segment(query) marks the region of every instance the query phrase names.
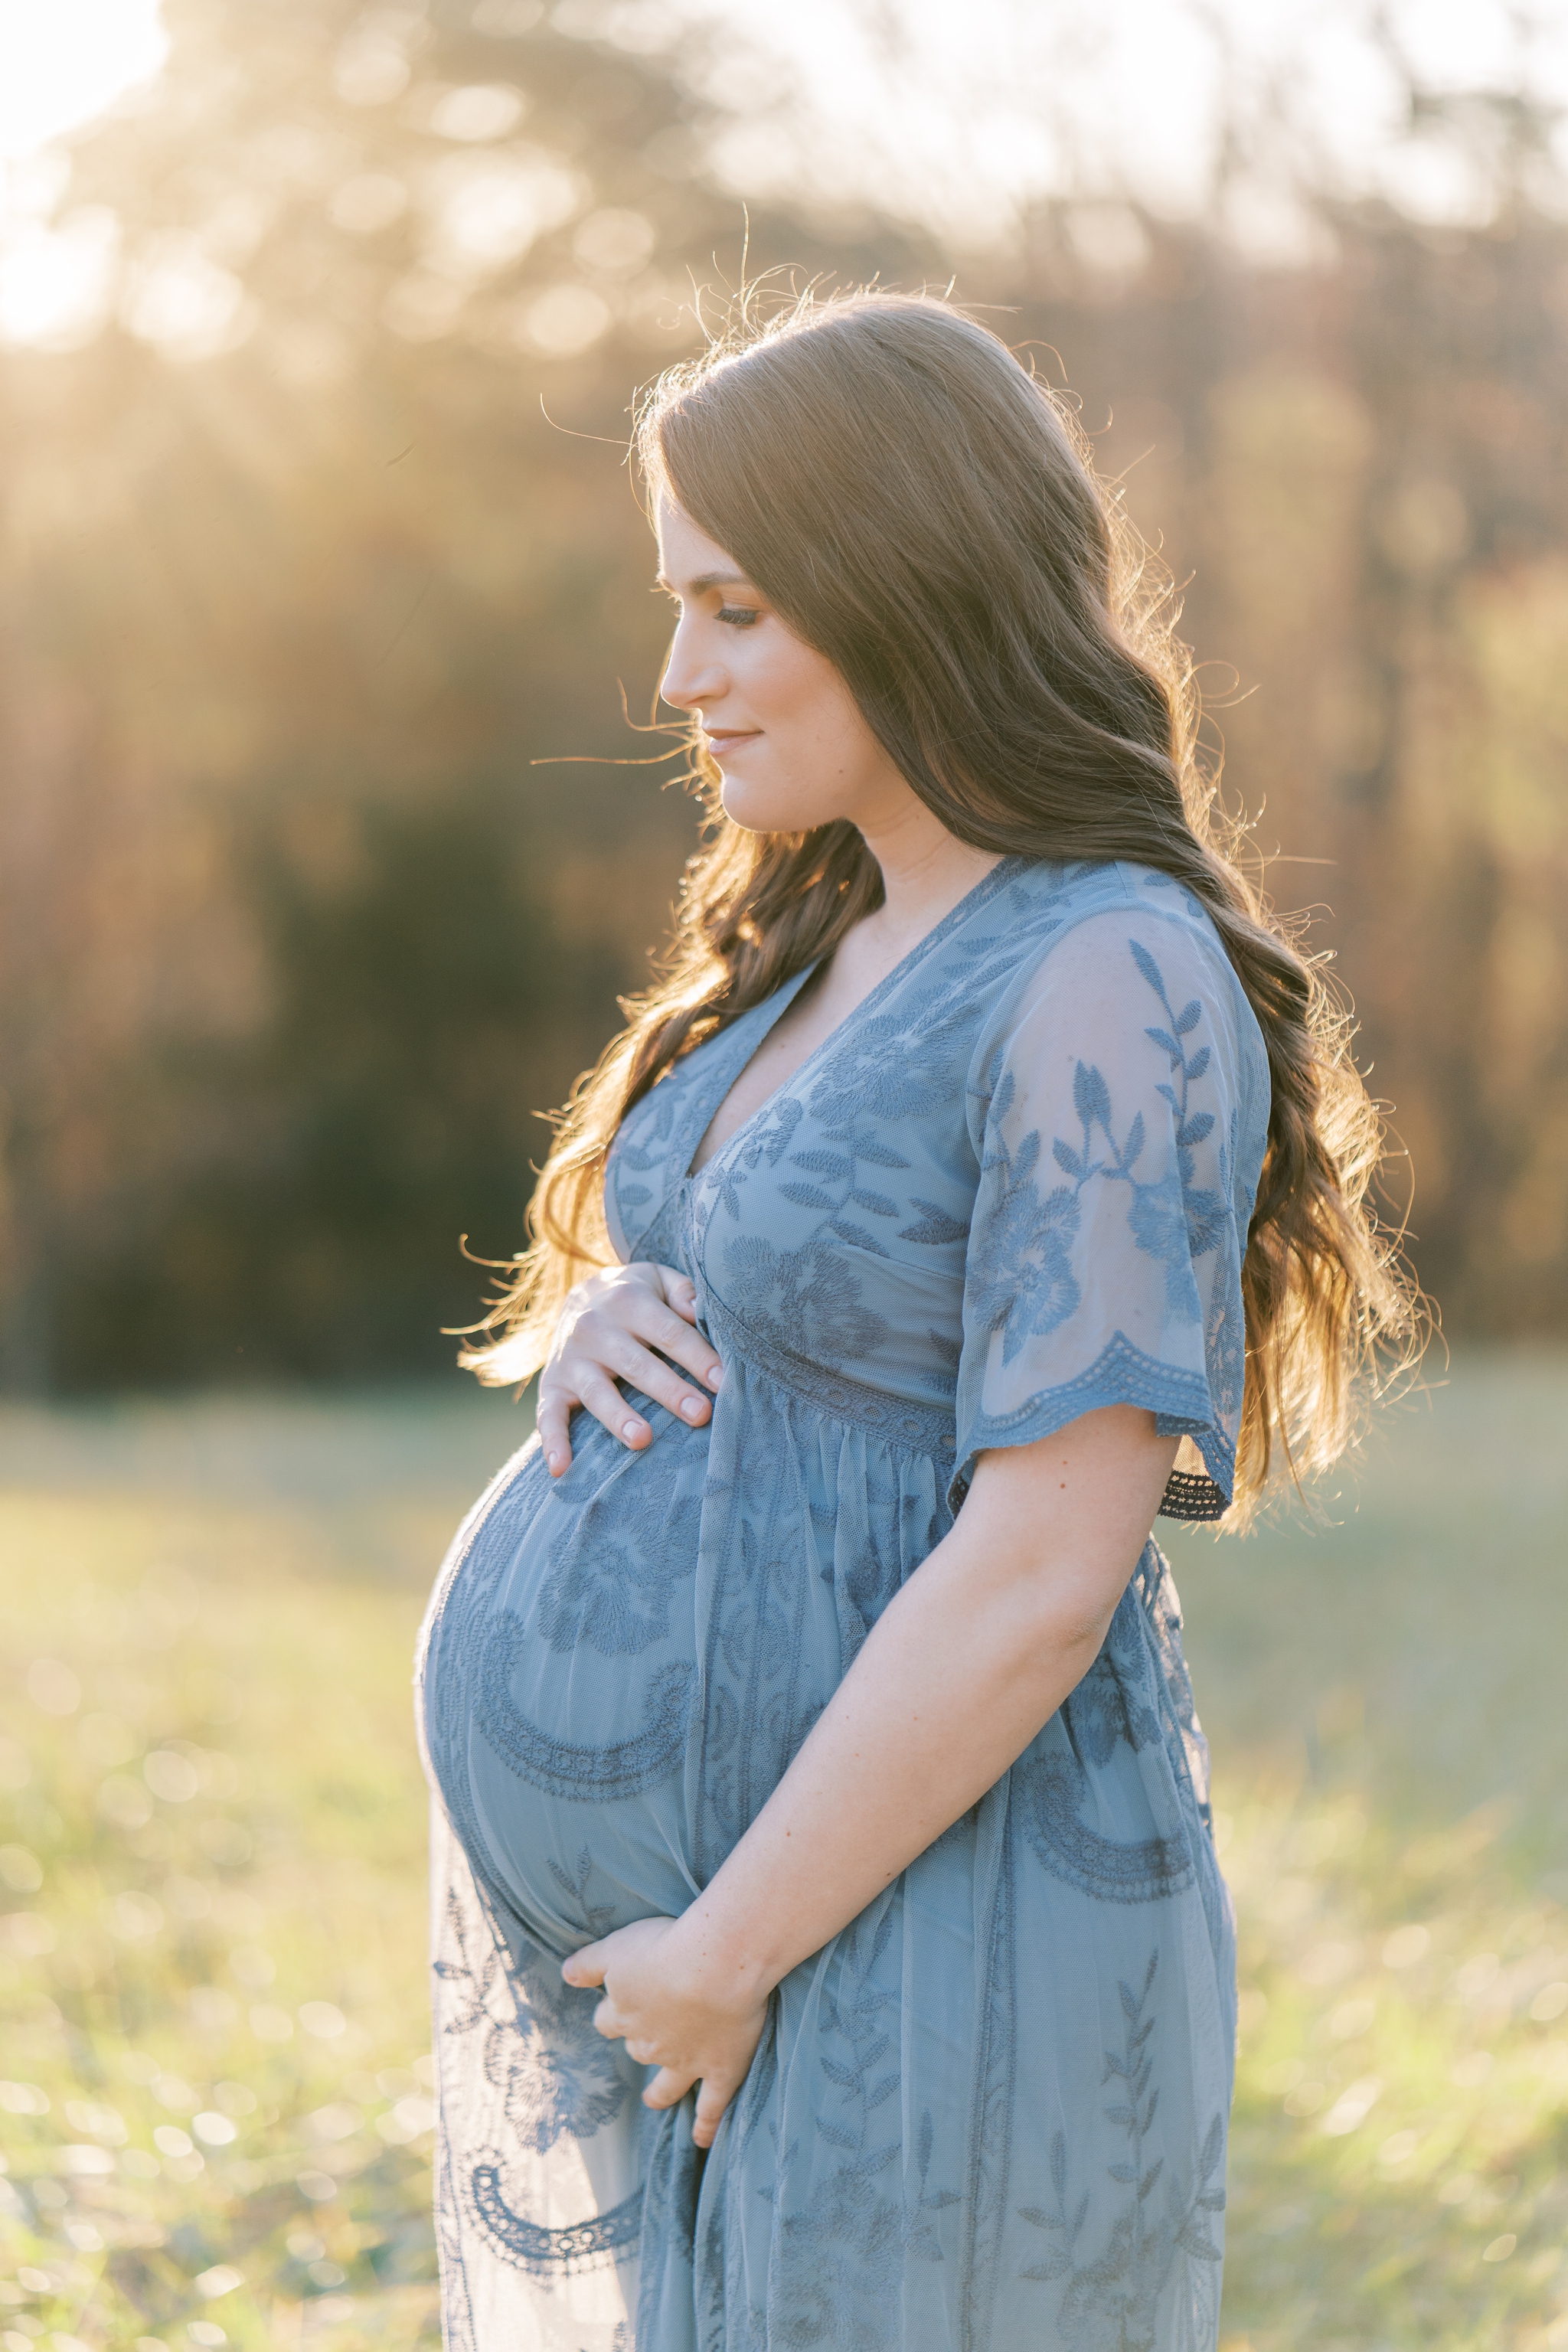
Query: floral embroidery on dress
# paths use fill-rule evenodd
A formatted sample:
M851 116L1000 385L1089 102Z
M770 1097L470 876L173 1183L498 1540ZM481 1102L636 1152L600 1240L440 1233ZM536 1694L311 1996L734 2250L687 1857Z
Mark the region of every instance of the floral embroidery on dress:
M1042 1154L1038 1129L1028 1132L1014 1153L998 1134L981 1167L983 1175L1003 1171L999 1199L987 1227L985 1254L971 1275L970 1297L976 1327L984 1333L1004 1332L1004 1362L1012 1362L1029 1336L1047 1336L1077 1311L1082 1295L1072 1267L1070 1248L1081 1223L1078 1195L1086 1176L1075 1187L1057 1187L1043 1200L1034 1176ZM993 1099L993 1118L998 1127L1012 1108L1016 1089L1012 1074L1002 1076Z
M670 1603L675 1588L694 1572L701 1509L700 1495L677 1491L681 1464L666 1460L659 1474L631 1486L623 1478L595 1500L563 1533L552 1550L551 1570L538 1599L538 1631L554 1652L568 1654L582 1642L605 1656L638 1654L668 1636Z
M472 1948L484 1934L477 1920L465 1917L454 1895L447 1896L447 1948L456 1957L437 1958L434 1971L455 1995L442 2026L444 2035L479 2034L484 2078L502 2094L500 2116L519 2144L543 2154L564 2135L582 2139L621 2113L628 2095L614 2053L592 2024L597 1996L567 1987L548 1954L509 1951L492 1933L477 1953Z
M1166 1307L1175 1316L1196 1321L1201 1312L1192 1262L1216 1249L1235 1214L1227 1199L1230 1170L1222 1152L1219 1186L1196 1183L1194 1150L1215 1128L1214 1113L1192 1108L1192 1089L1208 1071L1213 1049L1205 1043L1189 1056L1182 1042L1203 1020L1203 1003L1194 996L1179 1014L1173 1012L1159 965L1136 939L1127 941L1138 970L1160 1000L1168 1025L1150 1025L1144 1033L1166 1055L1177 1084L1163 1079L1153 1088L1173 1112L1175 1165L1149 1179L1137 1173L1150 1139L1142 1109L1133 1111L1119 1141L1110 1088L1099 1066L1077 1061L1071 1096L1079 1130L1075 1140L1058 1134L1050 1148L1056 1167L1070 1180L1043 1196L1035 1177L1043 1155L1041 1130L1032 1128L1014 1148L1004 1134L1018 1092L1015 1073L1002 1072L993 1093L983 1174L1002 1171L973 1291L973 1315L981 1330L1004 1333L1003 1361L1011 1364L1031 1337L1047 1337L1078 1312L1083 1296L1071 1256L1082 1225L1081 1194L1090 1182L1121 1183L1129 1187L1128 1223L1140 1248L1165 1266Z
M777 1987L758 2055L708 2158L692 2142L689 2102L654 2118L637 2098L644 2078L557 1974L564 1953L630 1919L682 1911L756 1819L886 1608L947 1533L980 1454L1039 1439L1098 1405L1132 1402L1196 1439L1222 1501L1232 1474L1245 1361L1239 1260L1268 1131L1268 1066L1260 1035L1212 924L1189 892L1139 869L1002 862L694 1178L687 1171L717 1107L806 974L694 1048L633 1108L610 1155L605 1208L617 1253L680 1265L725 1370L709 1424L694 1429L650 1404L656 1443L635 1456L580 1415L563 1481L525 1447L458 1536L426 1626L422 1723L438 1800L436 1929L442 2297L453 2352L523 2343L558 2352L909 2352L935 2342L968 2352L1215 2352L1234 1989L1232 1927L1208 1830L1206 1754L1182 1657L1179 1610L1164 1559L1148 1545L1089 1674L1023 1757L846 1929Z
M1061 2341L1079 2352L1160 2352L1158 2313L1161 2295L1180 2252L1217 2271L1223 2252L1211 2238L1206 2217L1223 2211L1224 2116L1214 2115L1191 2174L1180 2181L1169 2176L1160 2206L1153 2198L1168 2168L1165 2157L1146 2154L1160 2105L1150 2046L1159 2021L1149 2004L1160 1961L1156 1946L1137 1989L1124 1979L1117 1985L1124 2027L1121 2048L1105 2052L1102 2084L1118 2085L1104 2117L1123 2136L1124 2153L1106 2168L1107 2176L1126 2192L1099 2252L1086 2261L1079 2252L1093 2198L1087 2189L1069 2210L1069 2157L1067 2135L1058 2129L1052 2136L1049 2162L1053 2205L1020 2207L1021 2217L1047 2236L1047 2250L1021 2276L1044 2284L1066 2280L1058 2316Z
M1173 1011L1159 966L1147 950L1135 939L1128 943L1141 973L1158 996L1167 1017L1166 1026L1151 1025L1144 1034L1167 1053L1175 1084L1163 1080L1155 1090L1170 1105L1175 1119L1175 1199L1172 1203L1170 1178L1163 1182L1158 1208L1137 1192L1132 1217L1141 1245L1167 1265L1167 1299L1173 1311L1195 1312L1197 1304L1191 1264L1217 1247L1234 1213L1227 1197L1229 1171L1221 1150L1219 1186L1203 1187L1195 1183L1195 1150L1215 1129L1212 1111L1192 1109L1191 1090L1208 1072L1213 1049L1206 1042L1189 1056L1181 1041L1196 1028L1205 1013L1201 998L1192 998L1178 1015ZM1172 1221L1172 1208L1180 1220L1180 1231Z
M692 1667L681 1660L660 1665L642 1691L640 1713L643 1729L604 1742L569 1741L540 1726L516 1705L511 1687L518 1655L529 1643L528 1628L521 1619L502 1618L480 1664L476 1690L475 1721L493 1752L512 1772L545 1794L605 1801L639 1795L670 1775L679 1763L684 1748L696 1680Z
M896 2034L899 2000L883 1970L896 1924L896 1902L886 1896L844 1935L841 1961L820 2002L818 2063L825 2092L814 2121L816 2137L835 2154L830 2170L806 2163L811 2189L782 2215L782 2242L794 2254L791 2289L768 2315L756 2315L783 2342L794 2346L877 2347L885 2342L888 2303L909 2253L926 2263L943 2260L931 2218L960 2203L956 2193L930 2185L935 2133L927 2116L916 2132L914 2199L900 2194L898 2167L903 2153L896 2103L901 2085ZM775 2174L781 2204L801 2150L790 2146L778 2151Z
M1165 1433L1192 1433L1218 1486L1172 1507L1217 1512L1229 1496L1246 1363L1239 1258L1262 1150L1256 1124L1243 1140L1231 1044L1215 1013L1234 1024L1238 986L1219 950L1197 966L1181 932L1157 954L1121 926L1116 950L1129 960L1101 971L1098 1003L1080 1001L1069 985L1052 992L1053 958L1047 956L1038 989L995 1042L977 1098L981 1108L980 1187L970 1245L966 1326L974 1360L960 1371L960 1471L986 1444L1047 1433L1092 1405L1122 1400L1153 1409ZM1119 1296L1124 1320L1109 1332L1085 1302ZM1070 1084L1043 1082L1040 1063L1070 1071ZM1158 1268L1158 1288L1136 1270L1139 1258ZM1166 978L1173 956L1185 986L1174 992ZM1105 1044L1085 1050L1083 1034L1103 1030ZM1111 948L1111 924L1100 917L1100 934ZM1249 1118L1268 1103L1256 1087Z
M816 1362L856 1360L875 1350L887 1333L887 1321L866 1304L862 1281L832 1247L816 1239L801 1248L783 1252L761 1237L746 1236L726 1244L724 1260L727 1290L746 1301L746 1328L781 1357L801 1354Z
M1181 1718L1149 1643L1145 1584L1151 1570L1147 1552L1142 1571L1119 1603L1099 1657L1016 1769L1026 1840L1042 1866L1100 1900L1146 1904L1194 1885L1200 1867L1199 1848L1183 1802L1192 1791L1191 1765L1176 1726ZM1090 1826L1081 1816L1093 1801L1093 1776L1110 1765L1120 1745L1150 1761L1122 1778L1122 1809L1143 1817L1147 1834L1136 1839L1113 1838Z

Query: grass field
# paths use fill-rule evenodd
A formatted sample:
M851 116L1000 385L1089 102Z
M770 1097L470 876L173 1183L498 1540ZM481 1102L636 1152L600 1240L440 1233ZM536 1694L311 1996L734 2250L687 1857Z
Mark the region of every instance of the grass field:
M0 1744L0 2346L7 2352L273 2347L405 2352L437 2342L427 2220L430 2074L424 1988L424 1796L409 1726L408 1659L426 1587L456 1517L521 1431L515 1407L452 1390L366 1402L241 1401L0 1416L0 1544L7 1597ZM1478 1360L1384 1420L1362 1470L1313 1526L1290 1521L1241 1546L1176 1529L1172 1541L1243 1941L1243 2047L1232 2162L1225 2346L1238 2352L1563 2352L1568 2346L1568 1710L1565 1706L1568 1360Z

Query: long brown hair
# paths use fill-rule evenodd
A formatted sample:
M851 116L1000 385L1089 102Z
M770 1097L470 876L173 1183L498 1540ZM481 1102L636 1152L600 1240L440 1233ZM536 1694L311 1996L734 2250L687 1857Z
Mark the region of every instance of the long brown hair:
M863 291L802 298L761 321L746 301L728 335L660 379L641 406L635 442L646 488L676 503L764 593L790 627L837 666L868 723L912 789L954 835L977 848L1047 861L1131 860L1172 875L1206 907L1263 1029L1273 1086L1268 1147L1244 1260L1247 1364L1235 1517L1247 1517L1279 1454L1298 1475L1338 1456L1381 1345L1412 1346L1411 1295L1365 1198L1383 1150L1379 1120L1351 1059L1346 1018L1239 866L1198 749L1199 699L1168 590L1094 467L1069 405L1037 382L998 337L943 299ZM621 1119L679 1056L776 991L881 902L880 873L857 830L842 821L802 834L751 835L721 814L718 774L691 729L692 771L708 812L708 840L687 869L672 956L564 1112L530 1211L531 1245L464 1361L497 1385L524 1378L542 1361L564 1293L585 1268L612 1261L602 1210L603 1165Z

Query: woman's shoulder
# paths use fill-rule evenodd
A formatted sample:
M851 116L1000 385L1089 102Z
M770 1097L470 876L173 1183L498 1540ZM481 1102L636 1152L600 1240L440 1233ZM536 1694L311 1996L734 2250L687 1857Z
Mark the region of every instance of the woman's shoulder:
M1008 889L1012 950L1004 996L1012 998L1047 977L1058 986L1070 968L1092 982L1097 967L1121 967L1137 942L1156 943L1184 970L1199 970L1226 993L1244 994L1209 911L1193 890L1163 871L1128 860L1068 865L1021 862Z
M1117 910L1150 912L1193 923L1213 934L1213 923L1200 898L1184 883L1159 868L1125 859L1069 862L1019 860L1009 861L1007 897L1017 910L1054 917L1058 929L1097 912Z
M1089 1038L1128 1026L1139 1035L1197 1010L1207 1033L1222 1043L1247 1093L1267 1078L1267 1057L1256 1016L1208 909L1192 890L1162 871L1126 860L1072 866L1032 865L1022 867L1014 885L1018 919L1007 971L991 994L976 1058L994 1065L1011 1035L1038 1028L1037 1014L1047 1014L1052 1030L1069 1020Z

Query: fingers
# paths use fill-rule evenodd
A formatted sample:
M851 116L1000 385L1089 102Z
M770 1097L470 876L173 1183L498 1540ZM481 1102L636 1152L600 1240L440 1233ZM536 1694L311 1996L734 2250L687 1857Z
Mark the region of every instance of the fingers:
M662 1351L710 1387L717 1387L721 1365L716 1350L695 1327L697 1306L695 1287L690 1279L675 1269L651 1265L626 1269L628 1274L651 1279L622 1281L617 1288L604 1287L575 1320L573 1336L574 1345L586 1344L596 1360L612 1361L606 1349L617 1334Z
M574 1367L577 1403L620 1442L636 1451L650 1444L653 1433L649 1423L628 1404L618 1385L616 1378L594 1364L585 1364L578 1357Z
M584 1318L574 1334L573 1345L542 1378L539 1419L542 1437L548 1416L552 1450L571 1454L563 1433L565 1415L574 1404L587 1411L618 1440L637 1449L651 1442L652 1428L626 1402L619 1384L626 1383L695 1427L711 1417L711 1400L694 1388L671 1365L624 1330ZM662 1326L649 1336L660 1347L678 1339L690 1361L688 1367L716 1387L721 1365L709 1344L663 1307L653 1308Z
M687 2071L662 2066L644 2092L642 2104L653 2110L662 2110L676 2105L696 2084L700 2084L693 2124L693 2137L697 2147L710 2147L726 2110L744 2078L727 2073L711 2074L700 2078ZM640 2046L628 2041L627 2053L636 2059L640 2056Z
M572 1455L569 1435L569 1405L565 1398L552 1390L547 1395L542 1384L536 1416L536 1426L547 1468L552 1477L560 1477L571 1465Z
M618 1379L694 1425L706 1422L710 1415L710 1402L659 1355L650 1352L650 1346L621 1330L593 1334L594 1361ZM708 1361L714 1360L711 1349L686 1326L660 1307L658 1328L642 1335L642 1339L667 1350L677 1335L689 1354L698 1357L705 1371Z
M695 1287L689 1277L675 1269L661 1265L657 1268L666 1301L687 1322L695 1322L697 1309Z
M695 2075L666 2066L661 2068L643 2094L643 2104L652 2109L665 2109L679 2104L698 2079Z
M710 1341L695 1328L693 1321L639 1286L623 1294L613 1313L610 1301L580 1318L573 1331L573 1352L582 1351L674 1409L678 1408L655 1382L661 1379L672 1396L680 1394L685 1387L660 1360L667 1356L711 1388L718 1388L722 1362ZM696 1297L687 1284L694 1313Z
M696 1378L716 1391L722 1376L721 1361L709 1341L692 1326L670 1312L667 1321L655 1335L649 1335L654 1345Z
M584 1409L623 1444L638 1451L652 1443L653 1431L646 1419L627 1403L619 1385L625 1383L693 1426L704 1425L711 1417L710 1399L692 1380L716 1391L722 1377L721 1359L696 1327L697 1297L691 1279L674 1268L641 1262L590 1276L574 1290L557 1333L556 1349L542 1374L536 1420L546 1467L557 1478L571 1466L570 1414Z
M742 2077L710 2075L703 2078L699 2093L693 2125L693 2140L698 2147L705 2148L711 2147L725 2111L739 2087Z
M584 1946L568 1958L562 1967L562 1977L567 1983L579 1988L591 1988L604 1984L608 1964L604 1947L608 1938Z

